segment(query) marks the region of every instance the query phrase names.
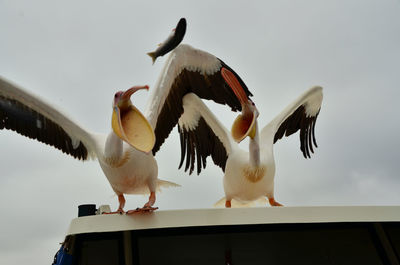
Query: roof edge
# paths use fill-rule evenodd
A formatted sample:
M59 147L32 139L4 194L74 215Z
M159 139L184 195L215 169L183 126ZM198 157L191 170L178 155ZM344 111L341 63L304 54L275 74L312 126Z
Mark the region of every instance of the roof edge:
M73 219L68 230L67 235L86 233L123 231L128 230L134 230L187 227L208 226L245 225L268 224L318 223L361 222L400 222L400 206L313 206L311 207L274 207L252 208L210 209L168 210L159 210L152 213L143 214L121 215L116 214L108 215L98 215L81 217Z

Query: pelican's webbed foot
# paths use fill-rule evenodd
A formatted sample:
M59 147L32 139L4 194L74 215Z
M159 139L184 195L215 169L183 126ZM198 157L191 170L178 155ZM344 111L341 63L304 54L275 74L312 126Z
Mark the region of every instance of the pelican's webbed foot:
M137 208L134 210L130 210L126 212L127 215L139 213L150 213L158 209L158 207L150 207L152 206L148 207L145 206L141 208Z
M268 198L269 202L271 206L283 206L283 205L276 201L275 201L274 197L270 197L272 198Z

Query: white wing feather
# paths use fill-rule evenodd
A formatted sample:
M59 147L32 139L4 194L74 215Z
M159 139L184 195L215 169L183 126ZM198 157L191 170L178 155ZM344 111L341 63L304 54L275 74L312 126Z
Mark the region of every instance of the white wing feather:
M171 52L167 59L152 92L150 99L146 108L145 115L154 129L155 127L158 116L170 91L172 85L175 79L181 72L184 68L191 71L197 71L201 73L212 74L219 70L221 66L221 64L217 57L204 51L199 50L185 44L181 44Z
M274 137L280 125L299 107L303 105L305 107L306 113L308 117L317 115L321 107L323 96L322 87L318 86L314 86L306 91L290 104L278 115L267 125L263 128L260 135L261 145L272 145L273 143Z

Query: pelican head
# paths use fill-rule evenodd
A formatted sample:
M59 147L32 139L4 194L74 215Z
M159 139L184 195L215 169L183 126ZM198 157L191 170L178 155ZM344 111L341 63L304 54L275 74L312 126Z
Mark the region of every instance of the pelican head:
M232 126L231 132L234 140L239 143L243 140L248 136L253 139L255 136L257 127L256 123L259 113L254 103L250 100L245 99L248 101L244 104L242 102L242 112L235 120Z
M135 92L142 89L148 90L150 88L147 86L134 86L125 91L120 91L115 94L113 104L112 127L115 134L121 139L129 144L137 150L147 153L151 151L155 143L155 134L150 124L144 116L132 103L130 99Z
M225 68L221 68L221 73L224 79L232 89L242 106L242 112L235 120L232 126L231 133L234 140L239 143L248 136L253 139L256 133L256 120L259 115L259 113L254 103L249 99L248 99L244 90L239 81L233 73L229 70Z

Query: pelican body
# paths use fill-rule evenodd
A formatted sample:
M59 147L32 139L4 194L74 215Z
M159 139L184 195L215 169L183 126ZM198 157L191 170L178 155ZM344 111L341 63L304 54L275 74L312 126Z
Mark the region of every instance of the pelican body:
M142 194L147 187L151 191L155 191L157 186L158 165L155 159L151 153L146 153L135 150L128 145L123 144L123 148L116 153L109 153L99 160L100 165L114 191L118 194ZM107 138L105 146L105 150L110 150L110 148L115 146L119 140L117 135L110 133Z
M238 148L228 158L226 163L225 172L223 183L225 193L226 201L231 201L233 198L240 202L245 203L255 201L264 196L268 198L274 198L274 187L275 165L274 160L272 155L267 155L261 154L259 165L252 165L249 159L249 154L250 153Z

